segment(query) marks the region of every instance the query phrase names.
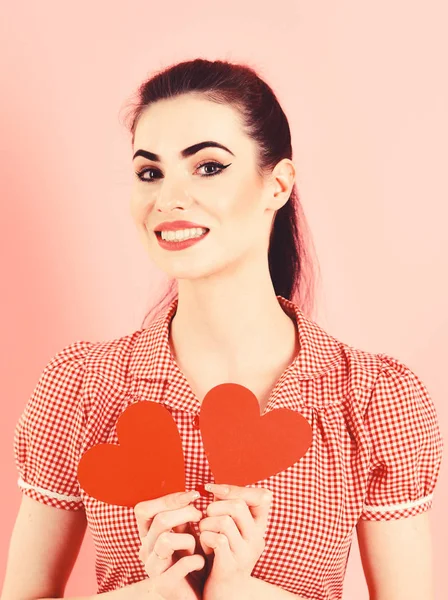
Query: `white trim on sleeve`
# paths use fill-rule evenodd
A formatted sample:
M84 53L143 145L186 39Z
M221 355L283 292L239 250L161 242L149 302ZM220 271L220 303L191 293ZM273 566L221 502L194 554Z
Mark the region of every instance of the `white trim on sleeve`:
M18 486L24 489L32 489L46 496L60 500L64 500L73 502L77 502L82 500L82 496L73 496L65 495L55 492L51 491L29 484L19 477L18 482Z
M364 505L364 511L378 512L380 513L385 512L396 511L413 508L424 504L433 499L433 492L427 496L423 498L417 500L399 504L386 506L372 506Z

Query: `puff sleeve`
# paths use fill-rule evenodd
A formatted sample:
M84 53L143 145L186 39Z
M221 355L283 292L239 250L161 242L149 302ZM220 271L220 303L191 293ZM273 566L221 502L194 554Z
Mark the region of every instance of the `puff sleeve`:
M443 442L434 405L424 384L410 368L391 356L380 354L382 367L365 413L365 429L371 450L370 471L361 519L378 521L404 518L422 513L431 507L434 491L438 477L442 458Z
M93 342L77 341L60 350L45 367L15 427L14 434L14 457L19 476L18 485L23 493L44 504L67 510L78 510L83 509L77 478L77 470L80 432L84 421L81 395L84 376L84 360Z

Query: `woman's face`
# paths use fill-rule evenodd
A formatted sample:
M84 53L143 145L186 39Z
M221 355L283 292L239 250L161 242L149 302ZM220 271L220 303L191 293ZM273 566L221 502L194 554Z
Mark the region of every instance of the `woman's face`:
M241 261L255 257L266 257L271 225L275 212L280 207L265 180L256 173L256 146L242 131L237 114L230 106L215 104L194 93L156 102L147 108L140 118L135 133L133 153L142 150L158 155L159 161L142 156L134 157L133 164L135 175L131 203L131 212L142 240L154 262L172 278L200 278L231 268ZM154 231L163 222L188 221L209 229L205 236L186 248L173 250L162 247ZM205 141L212 141L224 145L230 152L221 148L207 147L185 157L180 156L182 150ZM289 192L284 190L281 205L289 198Z

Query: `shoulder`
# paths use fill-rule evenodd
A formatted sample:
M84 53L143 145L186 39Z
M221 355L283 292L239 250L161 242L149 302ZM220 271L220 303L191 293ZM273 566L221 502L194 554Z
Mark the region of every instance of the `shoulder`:
M298 378L306 385L307 380L312 387L319 384L326 385L335 391L332 400L337 402L348 386L354 386L371 387L381 367L381 361L377 354L352 346L333 335L313 318L304 314L297 305L289 301L281 300L290 313L295 312L300 342L300 348L296 363Z
M421 380L413 369L397 357L381 352L376 352L354 346L332 335L316 322L308 319L307 324L308 330L312 330L313 334L309 336L313 342L313 352L326 358L329 366L326 373L330 376L335 376L349 380L352 386L372 388L380 381L386 379L397 382L411 382L417 385L422 385Z
M392 405L402 402L405 397L414 397L424 401L430 401L426 386L414 369L399 358L382 352L373 352L350 346L342 343L341 349L343 357L343 371L351 389L363 390L364 406L365 410L373 401L383 405L387 404Z
M333 357L333 361L327 360L327 368L321 381L323 385L334 390L333 401L337 403L344 403L347 398L358 404L362 414L374 397L382 394L389 402L398 396L409 394L416 394L426 400L427 394L426 387L413 368L397 357L381 352L376 352L351 345L331 335L314 322L314 329L319 332L315 337L315 348L319 344L320 349L315 351Z
M62 367L78 366L83 367L86 359L91 349L95 344L94 342L85 340L78 340L68 344L56 352L51 358L44 368L42 372L49 372L60 369Z
M89 343L89 349L84 359L84 367L87 372L100 375L107 379L112 379L116 384L124 383L128 377L131 364L135 354L139 354L142 338L147 336L147 330L138 330L129 334L115 338L95 343Z
M146 349L146 359L150 360L147 350L152 347L151 340L154 336L152 327L145 329L141 329L119 337L101 341L83 340L76 340L66 345L56 352L44 367L42 374L48 378L53 378L71 373L80 377L86 375L92 377L98 376L102 380L106 380L119 387L125 385L132 373L134 364L138 363Z
M340 342L342 358L342 367L346 374L350 377L354 384L366 387L371 387L377 379L383 368L382 354L356 347Z
M92 378L107 382L117 388L124 389L128 387L131 380L143 377L152 377L153 371L157 372L159 363L166 361L168 350L162 321L156 321L147 328L137 330L119 337L99 342L83 342L82 355L84 371Z
M357 389L372 390L378 378L384 367L384 355L351 345L345 341L331 334L323 327L316 322L308 320L307 325L307 338L306 342L309 347L306 350L307 360L315 362L322 366L321 370L315 369L314 377L335 390L339 390L339 400L351 390Z

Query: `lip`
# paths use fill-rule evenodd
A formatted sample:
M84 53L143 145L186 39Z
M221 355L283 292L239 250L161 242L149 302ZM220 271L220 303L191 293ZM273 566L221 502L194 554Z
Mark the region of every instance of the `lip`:
M193 228L203 228L209 230L209 228L203 225L187 221L181 220L170 222L163 222L156 226L154 229L155 232L175 230Z

